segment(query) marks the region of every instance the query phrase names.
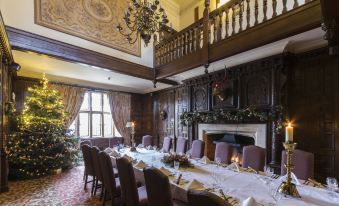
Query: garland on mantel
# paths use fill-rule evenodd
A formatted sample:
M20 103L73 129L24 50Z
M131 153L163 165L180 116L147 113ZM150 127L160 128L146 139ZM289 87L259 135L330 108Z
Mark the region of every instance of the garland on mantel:
M243 109L238 110L234 111L227 111L222 109L210 112L201 112L197 111L191 112L185 112L180 115L180 120L182 125L188 125L192 123L213 123L218 122L222 120L230 121L239 122L243 121L247 119L254 119L262 121L266 121L270 118L274 121L275 131L276 134L281 134L285 124L284 111L283 106L279 105L274 107L268 112L259 111L255 106L250 106Z

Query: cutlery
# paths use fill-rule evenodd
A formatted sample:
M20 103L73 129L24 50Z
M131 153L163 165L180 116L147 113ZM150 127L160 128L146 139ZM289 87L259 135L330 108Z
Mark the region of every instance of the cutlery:
M321 183L320 183L313 179L309 178L308 177L308 181L312 183L317 187L321 188L325 188L325 186Z

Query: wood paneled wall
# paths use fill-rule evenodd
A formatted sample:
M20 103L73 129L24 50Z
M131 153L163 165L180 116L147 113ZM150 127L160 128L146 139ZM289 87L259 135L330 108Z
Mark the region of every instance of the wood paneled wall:
M154 130L153 135L158 137L160 143L165 136L183 136L187 134L190 143L197 138L197 126L187 127L182 126L179 121L180 114L185 111L210 111L221 108L229 110L236 110L253 104L266 111L274 105L283 104L287 112L287 117L296 123L295 135L298 148L315 154L315 172L316 178L322 181L328 176L335 176L339 178L339 155L338 113L339 101L338 85L339 79L339 57L328 55L328 47L297 55L289 54L284 54L271 57L252 62L232 68L227 73L228 78L224 81L225 71L219 71L184 81L183 85L160 91L153 94L153 110ZM267 160L278 168L280 164L282 144L285 135L274 135L272 122L268 121ZM212 95L211 83L219 79L225 83L228 93L225 101L220 101ZM159 120L159 112L165 110L169 117L165 120ZM175 128L169 132L167 129L173 116Z

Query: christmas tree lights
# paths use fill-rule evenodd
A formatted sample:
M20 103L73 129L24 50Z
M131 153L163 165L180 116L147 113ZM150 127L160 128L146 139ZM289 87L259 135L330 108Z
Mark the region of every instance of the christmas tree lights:
M44 74L40 84L28 89L30 95L25 98L23 113L14 117L17 124L14 131L10 135L7 146L7 152L9 161L10 177L17 179L23 179L40 177L50 174L56 169L69 167L77 160L78 154L78 139L68 136L68 130L65 126L65 119L67 115L64 110L64 106L62 100L58 91L50 88L47 79Z

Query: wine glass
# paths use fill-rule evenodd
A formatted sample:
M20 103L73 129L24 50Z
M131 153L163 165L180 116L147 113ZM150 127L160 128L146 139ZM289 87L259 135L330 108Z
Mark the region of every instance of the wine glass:
M270 206L277 206L279 202L283 196L282 194L278 192L279 183L278 185L277 183L272 181L273 182L268 183L269 185L268 184L269 188L269 191L271 196L274 201L274 203L269 203Z
M335 196L334 192L338 189L338 183L336 179L337 178L331 177L327 177L326 181L327 185L327 186L331 192L330 194L333 196Z
M216 157L215 159L215 163L216 161L218 168L221 164L221 158L220 157Z

